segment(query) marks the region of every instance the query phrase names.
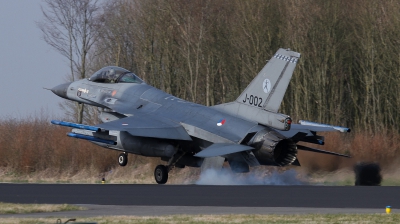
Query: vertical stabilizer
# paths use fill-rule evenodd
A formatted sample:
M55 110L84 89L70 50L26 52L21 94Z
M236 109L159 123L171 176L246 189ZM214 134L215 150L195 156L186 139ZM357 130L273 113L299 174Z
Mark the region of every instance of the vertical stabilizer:
M301 54L287 49L279 49L260 72L252 81L238 98L233 102L217 105L212 108L253 121L281 130L289 130L291 125L291 118L287 115L277 113L291 78L296 65Z
M284 49L279 49L271 59L247 87L237 99L236 102L264 109L273 112L277 112L280 106L288 85L291 78L297 62L300 57L300 54L296 52Z

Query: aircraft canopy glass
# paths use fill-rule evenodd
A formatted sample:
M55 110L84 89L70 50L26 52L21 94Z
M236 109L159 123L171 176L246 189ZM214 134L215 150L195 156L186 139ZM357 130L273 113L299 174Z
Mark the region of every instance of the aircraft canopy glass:
M92 75L89 79L89 81L101 83L143 83L143 80L142 80L133 73L123 68L118 67L114 66L109 66L101 69Z

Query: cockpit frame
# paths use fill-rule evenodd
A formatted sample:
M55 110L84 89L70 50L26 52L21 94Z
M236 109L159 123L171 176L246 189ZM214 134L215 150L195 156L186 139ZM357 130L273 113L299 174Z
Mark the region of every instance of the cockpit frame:
M99 70L92 75L88 80L93 82L100 83L135 83L140 84L144 82L144 81L130 71L120 67L114 66L108 66Z

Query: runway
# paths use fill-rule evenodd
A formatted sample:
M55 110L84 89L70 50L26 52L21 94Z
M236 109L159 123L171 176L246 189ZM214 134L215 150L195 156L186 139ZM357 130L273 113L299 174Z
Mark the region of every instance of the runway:
M144 185L122 184L0 184L0 202L18 203L83 204L106 205L153 206L194 206L229 207L288 207L311 208L356 208L381 209L388 205L394 208L400 208L400 187L323 186L267 186L263 185L251 186L221 186L199 185Z

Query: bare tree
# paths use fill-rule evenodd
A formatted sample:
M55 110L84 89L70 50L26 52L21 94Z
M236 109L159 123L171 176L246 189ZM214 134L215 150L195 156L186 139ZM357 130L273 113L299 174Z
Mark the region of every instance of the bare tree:
M96 42L100 27L101 20L97 19L101 13L101 8L99 7L98 0L44 0L45 7L42 7L42 12L44 17L44 21L38 22L38 26L43 33L43 40L47 43L68 60L71 74L68 78L71 82L77 79L82 79L86 77L88 68L87 67L88 63L87 60L88 54L93 45ZM84 109L83 104L65 104L68 106L61 105L63 108L71 110L78 123L82 123Z

